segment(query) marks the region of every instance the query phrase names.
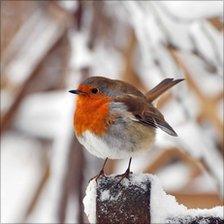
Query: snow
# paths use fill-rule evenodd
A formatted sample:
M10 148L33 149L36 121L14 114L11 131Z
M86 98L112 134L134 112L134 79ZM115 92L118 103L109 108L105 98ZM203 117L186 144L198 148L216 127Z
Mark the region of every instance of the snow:
M151 222L154 223L165 223L165 221L168 217L173 215L174 214L179 215L185 212L187 209L184 205L179 205L174 197L165 193L165 192L162 188L158 178L154 176L150 175L151 181L151 198L150 202L151 208Z
M219 74L217 73L212 73L205 69L205 65L203 61L199 58L194 55L190 55L182 52L180 56L185 63L190 73L193 74L191 77L198 87L203 94L204 95L212 97L216 95L221 92L222 92L223 85L222 87L222 81L223 77L216 74ZM203 76L200 75L203 74Z
M88 185L86 190L86 194L83 200L84 206L84 211L87 216L90 223L96 223L96 188L97 184L95 180L91 180Z
M140 187L145 190L147 190L147 186L146 184L149 180L151 183L151 192L150 203L151 223L165 223L169 220L173 218L181 218L189 216L192 217L200 216L201 217L206 217L210 216L223 218L223 207L219 206L215 207L211 209L189 209L185 206L177 202L174 196L168 194L164 191L158 178L154 175L148 174L138 173L140 174L131 174L130 179L123 179L121 183L122 185L127 187L131 185L136 185ZM92 180L89 184L86 191L86 195L83 201L84 205L85 212L91 224L96 222L96 192L97 184L95 180ZM103 190L101 193L101 198L100 198L102 202L106 200L117 200L111 196L109 190ZM114 176L109 176L112 178Z
M192 223L196 222L201 224L218 223L215 221L211 222L210 218L217 218L222 220L223 222L223 207L219 206L218 206L211 209L191 209L187 210L185 214L183 214L183 216L174 215L173 217L169 217L166 221L169 223L188 223ZM198 221L193 221L193 220L197 220Z
M124 186L126 186L127 187L131 185L136 185L140 187L145 190L147 190L147 187L145 183L146 183L149 177L146 175L142 173L137 173L139 174L132 174L130 180L130 181L126 178L122 180L123 187Z
M215 58L218 64L219 62L222 70L223 70L223 66L222 68L223 62L223 54L224 54L222 50L219 49L223 49L223 44L224 46L223 39L223 33L218 31L215 27L208 23L203 22L204 28L207 32L207 36L210 40L212 43L213 47L216 52Z
M66 113L69 114L69 121L72 122L72 113L74 105L74 97L66 91L52 91L50 92L33 94L25 98L17 114L16 119L15 125L18 129L35 136L46 138L50 139L55 137L60 129L61 131L61 125L64 124L62 120L64 119Z
M188 32L190 24L188 23L183 23L177 22L177 19L173 20L173 18L168 14L164 13L164 9L157 3L159 2L151 2L151 4L154 9L154 16L157 17L157 21L161 21L157 24L163 32L164 36L166 36L166 41L170 41L174 46L176 46L181 49L186 50L192 50L193 48L191 41L189 37ZM176 30L175 31L175 32L172 31Z
M70 31L68 36L69 38L72 50L72 55L71 53L69 64L70 64L70 68L76 70L76 71L81 68L84 67L89 66L92 62L92 55L88 48L86 47L88 39L88 34L86 33L78 33L74 31Z
M10 54L13 49L17 49L21 42L22 44L23 42L21 50L15 54L12 61L8 67L4 71L8 76L11 82L16 85L23 83L29 76L32 72L35 67L37 66L41 59L47 52L55 43L61 35L64 27L56 23L52 18L47 16L38 9L31 17L16 34L11 44L7 50L7 54ZM27 34L29 38L24 41L24 34Z
M162 188L159 180L156 176L150 175L149 175L151 179L151 202L150 200L151 208L151 222L154 223L166 223L166 219L172 217L182 217L187 216L189 215L193 217L198 216L206 217L209 216L219 217L223 219L223 207L219 206L215 207L211 209L187 209L187 207L181 204L178 204L174 196L166 194L166 193Z
M190 34L191 34L193 39L195 42L195 47L197 47L198 51L210 62L214 65L217 65L218 62L216 58L216 52L219 52L218 48L218 45L214 46L213 41L212 43L211 38L208 38L208 29L212 29L212 33L214 32L216 33L217 31L205 22L194 22L190 28ZM218 37L218 34L216 37L216 40L214 40L214 43L221 43L221 41Z
M41 156L40 152L41 146L37 141L31 140L23 136L17 134L13 132L9 132L1 137L1 203L1 212L1 223L15 223L22 222L23 218L27 208L32 198L36 188L42 176Z
M64 1L65 0L59 0L58 3L61 7L68 11L68 12L73 13L75 12L78 6L78 3L77 2L72 0L68 0Z
M224 217L223 207L221 206L216 206L216 207L209 209L188 209L186 215L189 215L194 217L198 216L207 217L209 216L218 217L220 217L222 220Z
M180 133L178 141L182 144L184 149L192 156L198 159L203 160L208 165L211 170L211 172L214 176L216 178L216 183L220 191L221 195L223 195L223 169L220 168L224 166L222 157L218 150L215 149L215 145L214 141L203 128L201 128L193 123L188 122L184 125L182 125L182 126L179 133ZM203 139L203 141L198 141L199 139ZM194 138L191 137L194 136Z
M160 1L160 3L167 7L167 8L171 14L172 13L175 17L176 16L180 19L198 19L204 17L210 17L221 16L222 14L223 5L223 1Z
M110 197L110 191L108 190L106 190L101 193L101 197L100 200L104 201L109 199Z
M109 190L105 190L101 192L101 196L100 199L102 202L105 201L110 200L111 201L115 201L121 196L122 192L120 192L115 196L110 195L110 191Z
M159 170L157 173L157 175L160 180L163 189L166 189L166 191L177 191L185 186L188 182L190 178L190 171L189 167L185 166L187 165L179 162L178 162L168 166L166 169Z
M104 45L99 45L95 51L94 49L93 58L93 64L92 68L93 70L93 74L97 75L98 76L102 76L113 79L119 79L120 77L119 73L120 74L122 70L122 54L116 51L112 48L103 46ZM106 60L105 62L105 59L108 55L108 53L111 57L109 61Z

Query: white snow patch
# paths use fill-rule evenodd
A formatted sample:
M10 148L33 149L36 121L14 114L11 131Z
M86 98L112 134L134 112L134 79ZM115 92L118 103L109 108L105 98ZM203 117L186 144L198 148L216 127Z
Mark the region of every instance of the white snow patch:
M87 216L90 223L96 223L96 183L95 179L91 181L90 182L86 190L86 194L83 200L84 205L84 209L85 213Z
M177 191L183 187L188 183L190 176L190 169L184 164L180 162L177 163L169 165L166 169L163 169L159 170L157 174L160 180L162 186L165 190L170 192L173 191Z
M174 214L177 215L186 212L187 208L185 206L181 205L178 204L174 196L168 195L162 188L158 178L154 176L150 175L148 175L151 179L151 198L150 202L151 208L151 222L154 223L165 223L166 219Z
M174 15L172 16L176 16L180 18L187 19L197 19L205 17L205 18L209 17L213 17L222 15L223 3L222 1L160 1L160 3L166 6L170 13Z
M224 213L223 208L222 206L218 206L210 209L192 209L186 210L188 211L184 214L188 216L189 215L194 217L198 216L205 217L211 216L214 217L218 217L222 219L224 218Z
M16 117L15 126L20 130L31 135L46 138L53 138L57 135L59 131L65 132L65 124L66 124L64 119L67 119L68 124L72 123L72 116L74 104L74 98L65 91L52 91L45 93L37 93L26 97L20 108Z
M106 191L102 191L101 194L100 200L103 201L108 201L106 200L115 201L120 197L121 193L120 191L116 196L114 196L110 195L110 191L108 190L104 190Z
M73 13L77 10L78 6L78 2L72 0L68 0L64 1L65 0L62 0L58 1L58 4L63 8L68 11L68 12Z
M36 187L39 183L42 177L43 168L41 162L42 156L41 145L36 141L20 135L14 132L7 132L6 134L2 135L1 140L1 206L1 223L20 223L23 219L23 217L36 189Z
M110 191L108 190L106 190L102 192L101 195L100 199L103 201L108 200L110 197Z

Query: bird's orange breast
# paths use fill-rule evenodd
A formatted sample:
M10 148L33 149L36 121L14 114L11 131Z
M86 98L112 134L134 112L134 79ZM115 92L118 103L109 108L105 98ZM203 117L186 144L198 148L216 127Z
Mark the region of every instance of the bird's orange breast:
M80 135L87 130L95 134L100 135L104 134L106 132L109 116L109 104L110 102L109 97L103 96L78 96L76 107L76 110L74 118L74 126L76 133L78 136Z

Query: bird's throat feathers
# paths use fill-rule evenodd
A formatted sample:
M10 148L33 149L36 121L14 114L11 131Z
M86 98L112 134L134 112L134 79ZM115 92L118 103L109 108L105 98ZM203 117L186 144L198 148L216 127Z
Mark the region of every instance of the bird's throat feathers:
M100 135L104 134L106 132L109 116L109 107L110 99L108 96L102 95L87 95L89 96L83 95L79 95L77 98L76 113L75 111L74 121L74 125L76 133L79 136L87 130L95 134Z

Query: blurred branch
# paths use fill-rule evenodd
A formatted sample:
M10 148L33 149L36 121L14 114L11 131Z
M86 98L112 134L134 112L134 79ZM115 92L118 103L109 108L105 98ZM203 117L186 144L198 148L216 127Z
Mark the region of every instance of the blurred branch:
M59 16L58 20L53 19L53 18L44 12L39 9L25 22L11 42L5 51L3 55L3 71L2 80L7 79L7 85L11 88L8 88L13 98L11 103L1 117L1 133L5 131L9 127L16 112L31 82L35 77L37 75L34 71L40 64L44 59L50 50L59 40L65 32L67 25L67 21L65 16ZM19 43L23 43L22 45Z
M220 119L218 118L216 108L216 101L214 101L214 99L203 95L203 94L198 87L194 81L192 77L194 77L193 73L192 75L189 69L186 65L182 57L181 58L181 53L172 48L168 48L170 53L176 62L183 70L185 74L186 80L187 81L190 88L195 94L199 101L201 105L201 113L208 119L213 123L217 130L218 135L219 133L220 140L221 140L223 136L223 132L224 128L222 123ZM223 94L222 92L221 96ZM216 97L217 96L213 97L216 98Z
M133 63L134 61L134 56L136 49L137 41L135 35L136 34L132 31L131 30L130 35L128 41L128 43L126 49L124 49L123 53L124 65L124 69L122 75L122 79L130 83L135 83L135 87L145 92L147 91L146 86L144 86L139 77L134 69Z
M206 70L207 70L211 73L216 73L217 71L217 70L216 66L212 64L212 62L207 59L200 51L198 48L198 46L195 39L195 36L191 35L189 37L191 40L193 47L193 53L203 60L204 62L204 63Z
M207 37L207 38L211 45L215 55L215 59L220 66L223 67L223 58L220 56L219 51L220 50L217 46L217 40L214 39L209 31L205 25L206 24L202 24L202 31L204 32L204 36Z
M25 224L26 220L31 213L32 213L35 208L35 207L38 202L40 196L43 191L43 190L46 186L47 182L49 178L50 172L50 166L49 161L45 161L43 165L44 166L43 170L43 174L40 182L27 208L24 218L24 222Z
M83 223L83 209L82 202L83 194L82 190L83 186L83 174L85 169L84 165L85 163L84 159L83 150L81 146L75 136L71 139L71 144L69 153L68 158L67 165L63 182L62 186L63 186L58 207L58 219L59 223L65 223L66 221L67 206L69 205L69 199L72 198L75 200L75 197L78 198L78 212L77 210L78 218L78 222L81 224ZM74 220L76 220L76 217L74 217Z
M219 17L214 17L207 20L215 27L215 28L221 32L223 32L224 26L223 22L221 21Z
M186 24L194 22L198 20L200 20L204 18L206 18L210 19L210 16L206 16L206 14L202 15L198 17L192 18L187 18L179 16L177 16L172 12L171 11L163 2L159 2L159 1L155 3L163 10L163 11L169 18L170 19L174 21L174 22L181 23L186 23Z
M203 166L201 165L199 160L197 160L189 155L185 152L184 151L177 148L172 148L168 149L163 149L165 150L161 152L153 162L154 163L149 164L147 168L143 171L149 173L154 173L162 167L163 167L167 164L174 158L178 158L185 162L188 165L192 167L194 167L198 170L203 170Z
M184 193L182 189L181 191L169 192L169 194L174 195L178 203L183 204L188 207L191 208L211 208L215 206L223 206L223 200L220 199L219 195L216 194L218 193L191 193L193 194L188 193Z
M185 74L186 79L189 84L190 89L194 92L197 97L198 98L202 108L201 113L206 116L206 118L210 120L214 125L217 129L217 133L219 134L220 138L220 142L222 141L223 137L223 125L221 121L219 119L216 112L216 104L215 104L213 99L204 96L201 92L198 87L194 82L192 78L193 76L181 56L180 52L176 51L175 49L169 48L170 53L179 66L182 68ZM201 161L204 166L204 167L213 177L216 181L216 182L221 195L222 194L223 186L223 178L221 175L220 171L220 167L216 165L215 161L222 166L223 166L223 159L220 153L217 149L212 150L208 148L202 153L201 157ZM222 153L224 153L223 149L222 148Z

